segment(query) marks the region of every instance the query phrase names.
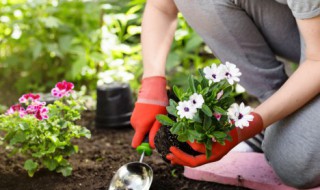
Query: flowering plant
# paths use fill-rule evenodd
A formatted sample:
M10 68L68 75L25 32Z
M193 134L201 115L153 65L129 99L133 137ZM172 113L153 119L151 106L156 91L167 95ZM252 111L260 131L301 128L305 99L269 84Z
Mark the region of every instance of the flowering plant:
M85 108L79 95L73 91L74 85L69 82L63 81L57 83L50 93L58 99L52 104L46 105L46 102L42 102L40 95L31 93L25 94L19 98L19 103L10 107L5 114L0 115L0 144L6 145L11 151L10 155L21 154L27 159L24 164L24 168L28 171L29 176L32 177L37 170L44 168L61 173L65 176L71 175L72 169L71 164L67 161L67 157L78 151L78 147L72 144L71 139L76 138L85 137L90 138L90 131L84 127L75 124L76 120L80 119L80 114Z
M170 133L177 135L177 139L182 142L188 141L192 142L196 141L205 145L207 158L211 156L212 143L217 142L221 144L225 144L225 140L232 140L228 133L235 127L243 128L249 126L249 121L253 121L253 116L249 115L252 109L242 103L239 105L235 103L235 100L231 93L232 93L235 84L240 81L241 72L239 70L234 64L227 62L225 64L221 64L218 66L214 64L203 69L199 69L200 77L199 81L191 75L189 78L189 88L185 91L173 85L173 90L179 102L170 99L167 109L169 116L165 115L157 115L157 120L164 125L172 127L170 129Z

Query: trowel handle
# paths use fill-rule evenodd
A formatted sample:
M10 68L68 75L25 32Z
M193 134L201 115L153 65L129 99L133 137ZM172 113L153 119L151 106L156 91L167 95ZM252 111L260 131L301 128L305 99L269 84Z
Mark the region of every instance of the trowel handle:
M148 133L145 137L144 141L136 148L137 152L141 155L144 152L146 156L150 156L152 153L152 148L150 147L149 140L149 135Z

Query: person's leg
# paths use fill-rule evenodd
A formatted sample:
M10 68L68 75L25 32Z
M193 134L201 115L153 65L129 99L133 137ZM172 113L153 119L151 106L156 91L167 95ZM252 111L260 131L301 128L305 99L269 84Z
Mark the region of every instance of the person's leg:
M291 12L287 6L275 2L271 0L206 0L175 0L177 7L184 16L187 21L204 40L214 53L222 62L229 61L235 63L243 74L241 77L240 84L245 87L248 92L263 101L274 93L283 83L287 78L283 64L276 59L276 55L286 58L295 62L299 61L300 51L299 34L295 20ZM261 143L263 139L263 133L250 139L233 149L235 151L249 151L262 152L261 147Z
M294 61L298 63L300 55L300 44L299 35L295 20L289 8L272 0L175 0L176 5L187 21L204 40L206 44L210 47L214 55L218 57L222 62L228 61L236 64L243 74L240 78L240 84L251 94L257 97L262 101L268 97L282 85L287 78L287 76L284 70L284 65L276 59L276 54Z
M284 183L299 188L311 188L320 185L320 148L319 144L320 134L320 119L319 115L320 111L320 96L318 96L308 104L298 111L281 121L274 124L266 129L264 142L262 146L267 160L274 170Z
M300 46L298 34L294 19L286 6L279 5L270 0L241 1L189 0L176 0L177 6L184 15L191 26L195 28L205 41L212 49L215 55L223 61L228 61L236 63L240 68L243 73L242 79L242 85L252 94L258 96L261 101L268 97L279 88L286 78L282 64L276 60L274 54L278 54L284 57L289 58L298 63ZM320 117L318 117L320 110L320 97L317 97L302 109L283 120L268 128L265 135L264 145L263 143L266 158L277 174L284 182L292 186L301 188L312 187L320 184L320 149L318 145L318 141L320 134Z
M236 63L243 74L241 78L241 84L246 88L248 92L258 97L262 101L271 95L280 87L287 77L284 71L283 65L275 59L275 54L288 58L299 63L300 50L299 35L295 21L289 9L284 5L280 5L270 0L234 0L219 1L213 0L176 0L177 6L191 26L198 32L213 51L214 54L223 61L228 61ZM311 187L320 184L320 153L317 142L320 135L320 117L316 116L320 113L320 97L317 97L301 110L280 122L268 128L265 136L264 145L264 149L266 157L275 171L284 182L290 185L298 187Z

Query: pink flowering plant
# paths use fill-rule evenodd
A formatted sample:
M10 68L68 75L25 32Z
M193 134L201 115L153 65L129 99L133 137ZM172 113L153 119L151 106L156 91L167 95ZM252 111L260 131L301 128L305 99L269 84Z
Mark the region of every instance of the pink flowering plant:
M0 144L5 145L7 149L11 150L10 155L19 154L25 157L24 167L31 178L40 168L46 168L52 171L60 172L64 176L69 176L72 172L72 167L67 159L71 155L78 152L78 147L72 143L71 139L83 137L90 138L91 134L89 130L76 124L76 120L80 119L81 113L85 108L84 103L80 95L73 91L74 85L69 82L63 81L57 83L55 87L52 89L51 93L56 99L53 104L46 105L46 102L41 101L40 95L31 93L25 94L19 98L19 103L10 107L5 114L0 115Z
M169 115L158 115L157 120L164 125L169 126L171 133L177 135L177 139L182 142L188 141L192 142L196 141L205 145L207 157L210 157L212 150L212 143L216 143L225 144L226 140L232 140L228 132L236 127L242 128L249 126L249 121L252 121L251 108L243 103L239 105L235 103L234 95L232 95L236 83L240 81L241 72L239 70L235 65L229 62L225 62L227 63L218 65L214 64L203 69L199 69L200 77L198 80L192 74L189 78L189 86L186 90L173 86L174 93L179 101L177 102L170 98L169 105L166 107Z

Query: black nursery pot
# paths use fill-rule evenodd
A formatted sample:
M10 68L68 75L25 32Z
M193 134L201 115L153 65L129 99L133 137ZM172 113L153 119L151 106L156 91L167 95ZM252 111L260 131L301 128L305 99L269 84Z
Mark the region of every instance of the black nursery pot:
M170 127L166 126L161 126L156 135L154 141L157 152L161 155L162 159L168 163L170 163L169 160L166 159L166 155L171 152L169 150L171 146L174 146L178 148L188 154L195 156L200 154L200 153L192 149L187 143L178 141L177 136L177 135L172 134L170 131Z
M131 90L129 84L117 83L112 83L112 84L97 86L97 98L96 121L96 127L103 128L112 128L130 126L130 118L132 114L133 106L133 98Z

